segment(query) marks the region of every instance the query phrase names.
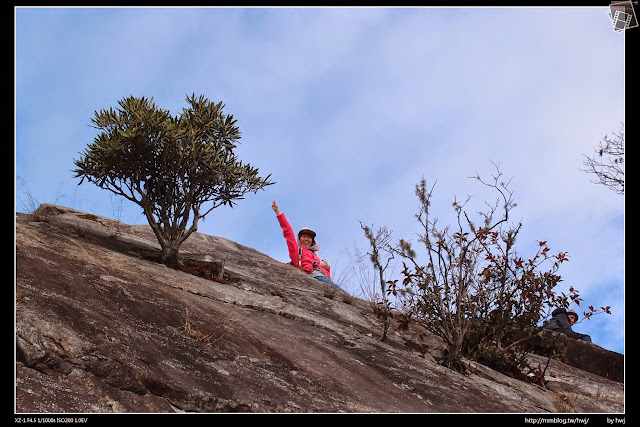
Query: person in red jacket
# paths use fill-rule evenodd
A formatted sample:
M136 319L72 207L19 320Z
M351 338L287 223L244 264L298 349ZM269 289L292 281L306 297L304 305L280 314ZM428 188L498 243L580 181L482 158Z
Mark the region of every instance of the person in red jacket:
M302 228L296 237L292 228L284 213L281 212L276 201L273 201L272 208L276 214L279 223L283 231L283 235L286 241L290 258L292 264L318 280L340 288L331 279L331 271L330 266L326 259L321 260L317 254L319 246L315 240L316 234L311 228Z

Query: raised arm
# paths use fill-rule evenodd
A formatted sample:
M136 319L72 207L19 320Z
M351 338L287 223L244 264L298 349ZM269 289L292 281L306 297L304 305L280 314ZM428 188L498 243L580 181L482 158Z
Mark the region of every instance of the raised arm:
M283 232L283 236L287 244L289 255L291 260L294 265L298 265L299 260L298 247L297 239L293 230L285 215L281 212L275 199L272 204L272 208L276 214L276 216Z
M272 208L276 214L276 215L280 215L281 214L281 210L280 212L277 202L274 200L272 203Z

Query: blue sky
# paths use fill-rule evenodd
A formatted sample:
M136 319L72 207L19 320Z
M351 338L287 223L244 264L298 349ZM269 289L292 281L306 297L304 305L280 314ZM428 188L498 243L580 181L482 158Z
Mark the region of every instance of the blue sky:
M146 224L139 208L91 184L73 178L74 161L98 133L88 125L96 110L117 106L117 101L129 95L151 97L161 107L179 115L188 94L201 94L213 101L223 101L242 132L238 155L278 183L239 202L236 207L215 209L200 225L199 232L221 236L254 248L278 260L287 261L286 247L270 204L275 198L296 229L307 226L317 230L321 256L331 261L335 278L354 294L361 292L356 279L348 274L347 248L368 248L358 222L391 228L395 239L415 239L420 227L414 218L418 205L413 189L423 176L429 184L436 182L432 207L441 225L455 222L451 201L471 195L470 215L496 198L470 177L476 174L489 178L497 162L511 185L517 205L511 217L524 223L517 245L522 256L533 255L538 240L546 240L552 252L567 251L571 260L558 271L565 278L560 290L577 287L586 305L611 305L613 314L597 316L573 328L591 335L595 344L624 354L624 197L591 182L592 176L580 171L584 154L591 155L602 138L618 130L625 117L624 33L614 32L606 7L574 8L19 8L15 9L15 132L16 211L26 211L25 194L40 202L57 203L134 224Z

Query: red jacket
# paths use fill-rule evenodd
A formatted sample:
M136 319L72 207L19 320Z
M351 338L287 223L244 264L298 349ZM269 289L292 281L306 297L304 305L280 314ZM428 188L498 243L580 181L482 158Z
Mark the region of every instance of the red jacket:
M300 245L299 241L286 217L284 213L276 216L283 231L283 235L286 241L292 266L293 265L300 268L308 274L312 274L316 270L321 270L331 281L330 271L330 267L324 268L321 264L321 260L316 253L318 249L317 243L309 249L304 248ZM303 250L300 252L300 247Z

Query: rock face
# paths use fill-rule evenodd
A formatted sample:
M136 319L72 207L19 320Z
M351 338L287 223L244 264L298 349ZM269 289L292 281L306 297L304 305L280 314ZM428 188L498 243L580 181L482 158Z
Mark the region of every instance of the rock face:
M421 343L419 352L410 332L392 328L384 343L379 338L383 328L368 302L324 289L323 285L293 267L224 238L195 233L180 247L192 274L156 263L159 247L149 226L133 226L60 206L42 205L35 214L16 214L16 335L16 412L43 413L68 412L381 412L514 413L575 412L624 413L624 387L622 382L551 360L546 388L518 381L474 363L468 375L441 367L431 355L444 346L435 337ZM532 354L532 360L546 365L547 359Z

